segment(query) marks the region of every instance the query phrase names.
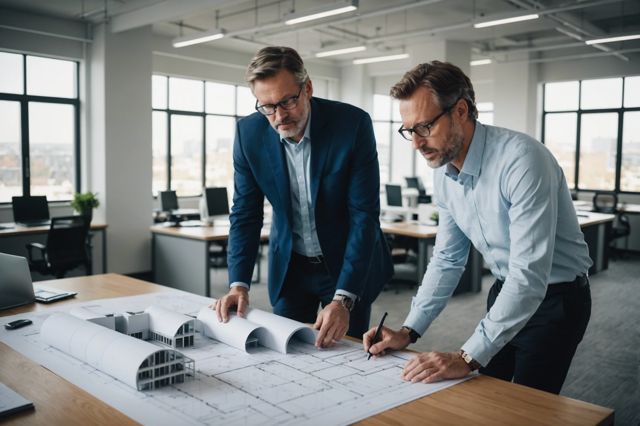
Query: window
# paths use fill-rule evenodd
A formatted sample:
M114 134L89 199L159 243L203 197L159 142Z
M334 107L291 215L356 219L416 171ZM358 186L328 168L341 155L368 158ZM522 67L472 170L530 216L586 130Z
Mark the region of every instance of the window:
M417 155L410 142L402 138L397 131L402 125L399 109L399 102L387 95L374 94L373 101L373 125L377 143L380 168L380 180L381 184L392 182L399 184L404 184L404 177L417 176L421 177L428 191L433 188L433 172L421 156Z
M640 118L640 76L551 83L544 84L543 121L543 141L555 156L563 170L570 188L578 190L604 190L622 192L640 192L640 127L637 123Z
M153 135L153 180L152 189L154 197L162 190L175 190L178 196L200 196L203 186L226 186L231 193L233 186L233 168L232 151L237 119L255 112L255 100L249 88L222 83L157 75L153 75L152 80Z
M46 195L49 201L70 200L74 192L79 190L79 131L78 62L5 52L0 52L0 129L0 203L11 202L11 196L28 195Z

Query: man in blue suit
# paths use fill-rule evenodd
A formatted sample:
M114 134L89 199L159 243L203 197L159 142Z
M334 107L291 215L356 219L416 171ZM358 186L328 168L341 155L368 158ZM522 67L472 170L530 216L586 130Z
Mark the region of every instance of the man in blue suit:
M228 253L230 291L215 304L219 320L227 322L230 308L236 306L239 315L243 315L249 302L249 289L263 223L263 206L265 195L273 207L269 246L269 295L275 314L313 324L319 331L315 346L329 347L346 335L361 337L368 328L372 303L393 273L388 247L379 226L379 166L371 119L367 113L350 105L312 97L313 88L301 58L295 50L285 47L268 47L260 50L248 66L247 80L257 100L255 113L238 122L234 147L234 195Z

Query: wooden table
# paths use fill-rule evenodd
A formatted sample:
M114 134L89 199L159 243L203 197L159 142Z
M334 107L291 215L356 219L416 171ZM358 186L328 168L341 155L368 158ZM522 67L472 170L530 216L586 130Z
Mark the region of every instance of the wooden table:
M18 225L14 223L0 223L0 252L26 257L27 255L25 245L28 242L34 242L32 239L37 238L37 242L46 243L46 236L50 228L49 225L26 227ZM91 223L90 228L91 233L97 232L101 233L102 269L103 273L107 273L107 250L106 233L108 225L99 223ZM93 263L93 250L91 253ZM28 240L25 237L33 238ZM94 272L97 269L93 268Z
M152 235L152 266L155 282L164 285L205 296L210 297L210 245L217 241L226 241L229 237L230 224L226 223L221 225L192 227L169 227L161 225L155 225L150 228ZM267 240L269 235L268 228L264 227L261 233L261 240Z
M614 413L611 409L536 390L485 376L478 377L415 401L397 407L359 422L360 425L418 424L456 425L549 425L553 424L572 425L613 425ZM136 424L130 418L48 370L36 364L0 342L0 381L33 402L37 409L14 415L5 420L6 424L35 425L87 425L121 425ZM78 292L76 299L55 303L55 308L72 302L159 292L172 292L169 288L115 274L107 274L88 277L67 278L43 283L59 288ZM4 316L47 309L47 305L28 305L0 312L0 316Z

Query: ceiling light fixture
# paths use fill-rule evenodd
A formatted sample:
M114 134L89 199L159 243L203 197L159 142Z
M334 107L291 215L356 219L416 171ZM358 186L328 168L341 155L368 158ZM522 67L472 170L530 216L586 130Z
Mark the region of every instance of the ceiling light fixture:
M625 41L629 40L640 39L640 34L634 34L630 35L612 37L595 39L593 39L584 41L588 45L601 44L615 42Z
M225 35L225 30L221 29L216 29L209 31L196 33L185 36L179 37L172 40L173 47L178 48L207 42L223 38Z
M481 22L474 24L474 28L483 28L500 25L530 20L536 19L540 18L538 14L527 14L529 15L524 15L507 18Z
M330 50L316 53L315 56L319 58L324 57L333 56L351 53L360 52L366 50L366 46L357 46L353 47L345 48Z
M352 0L350 1L344 1L324 6L320 9L315 9L298 13L288 15L284 17L286 25L292 25L337 15L349 12L358 9L358 0Z
M391 55L365 58L357 59L353 60L353 64L357 65L364 64L389 61L404 59L409 58L409 53L404 53L402 54Z
M490 59L480 59L478 60L474 60L470 61L470 66L476 66L487 65L492 63L492 60Z

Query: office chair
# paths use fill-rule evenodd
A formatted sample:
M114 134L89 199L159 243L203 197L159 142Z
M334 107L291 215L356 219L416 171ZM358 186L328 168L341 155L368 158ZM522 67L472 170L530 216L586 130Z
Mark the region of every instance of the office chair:
M84 265L88 276L92 274L92 268L87 249L87 241L89 226L87 219L81 216L52 217L46 245L38 243L30 243L26 245L30 269L45 275L53 275L57 278L63 278L67 272L79 266ZM34 249L39 250L34 253ZM39 252L39 257L35 254Z
M618 211L617 206L618 201L616 192L602 192L598 191L594 194L593 201L593 211L603 213L607 213L617 215L607 237L607 245L612 258L622 257L622 253L628 249L628 237L626 241L625 250L618 249L615 245L615 241L629 236L631 232L630 222L628 216Z
M410 271L412 278L407 278L399 276L404 274L399 274L400 270L395 267L394 275L388 284L384 287L383 292L393 288L395 293L398 294L400 289L400 284L406 284L408 288L412 288L420 283L412 276L415 276L415 269L417 265L418 241L413 238L395 235L387 235L385 237L391 253L392 261L394 265L411 265Z

